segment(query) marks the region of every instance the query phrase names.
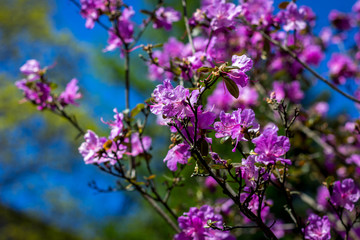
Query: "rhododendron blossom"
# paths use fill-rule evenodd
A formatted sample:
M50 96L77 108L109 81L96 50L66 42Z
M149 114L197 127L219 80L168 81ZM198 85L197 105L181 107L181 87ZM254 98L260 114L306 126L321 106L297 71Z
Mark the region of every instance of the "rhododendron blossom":
M308 224L306 227L304 231L305 237L305 239L314 240L330 240L331 236L330 232L331 228L330 222L327 216L321 217L314 214L311 214L308 219Z
M343 207L349 211L352 211L354 207L354 203L355 203L359 200L360 196L360 191L358 187L355 184L354 180L350 178L346 179L342 180L344 181L338 181L334 182L333 193L332 191L331 198L331 202L336 206L338 206Z
M216 122L214 125L216 133L215 136L218 138L223 138L230 137L235 140L235 147L233 148L233 152L236 152L236 147L239 141L247 141L245 134L250 131L255 132L259 130L259 125L255 118L255 113L250 109L239 109L231 113L226 113L222 111L220 114L220 122Z
M269 127L264 130L260 136L253 139L252 141L256 146L254 150L257 155L256 161L265 164L265 165L270 164L274 164L279 161L284 164L291 164L291 160L280 157L286 154L285 153L289 151L290 147L290 142L288 138L284 136L278 136L277 131L278 133L278 127L274 126L273 127Z
M225 231L215 230L207 226L209 221L217 227L221 227L223 219L221 215L215 213L213 208L207 205L203 205L200 209L193 207L189 209L189 212L185 212L183 215L178 218L179 225L181 229L180 233L175 235L174 240L186 240L199 239L208 240L235 240L234 236L231 236L229 232Z

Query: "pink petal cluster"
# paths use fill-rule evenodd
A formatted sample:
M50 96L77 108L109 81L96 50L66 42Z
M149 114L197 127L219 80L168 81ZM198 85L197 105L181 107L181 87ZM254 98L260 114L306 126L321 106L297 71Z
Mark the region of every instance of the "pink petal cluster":
M167 167L172 171L176 171L177 169L177 163L182 164L186 164L188 163L188 159L191 157L190 148L188 144L182 143L180 144L175 146L169 150L165 158L164 157L164 162L168 163L167 164Z
M346 55L338 53L333 53L335 54L332 54L331 58L328 63L328 67L330 71L330 75L335 84L345 84L347 78L351 78L356 76L357 70L358 70L356 65L352 59Z
M71 104L77 106L79 104L74 101L82 97L82 94L78 92L79 88L77 84L78 82L79 81L75 78L74 77L67 85L65 91L60 94L59 96L59 100L61 105L64 106Z
M236 67L238 68L230 70L227 74L228 77L234 81L234 82L242 87L245 87L248 83L249 78L248 77L245 72L249 71L253 66L253 62L251 58L250 58L245 55L237 56L239 55L233 55L232 58L232 66Z
M239 0L239 1L241 8L241 15L243 15L246 19L248 21L253 25L261 25L268 26L272 21L273 4L273 0Z
M331 202L336 206L343 207L349 211L352 211L354 208L354 204L359 200L360 196L360 191L358 187L355 184L354 180L350 178L346 179L342 180L344 181L338 181L334 182L333 191L331 195Z
M132 21L130 21L130 19L135 13L132 7L131 6L129 7L124 9L121 14L117 21L117 25L118 29L111 28L108 33L109 33L108 46L104 49L105 53L107 51L112 51L120 47L125 43L127 44L133 42L134 25Z
M279 161L283 164L291 164L291 160L280 157L286 154L285 153L289 151L290 147L290 142L288 138L284 136L278 136L277 131L278 133L278 128L274 125L275 126L265 128L265 129L260 136L253 139L252 142L257 145L254 150L257 154L256 161L262 163L266 165L270 164L274 164Z
M284 24L283 29L288 32L291 31L295 30L300 31L306 28L305 15L305 11L301 7L300 10L294 2L290 2L286 8L286 10L279 12L280 16L279 16L282 20Z
M300 82L298 81L293 81L289 83L274 81L273 84L273 92L275 93L277 102L278 101L280 101L286 98L295 103L298 103L303 99L304 95L303 91L301 89Z
M137 156L149 150L151 146L151 138L147 136L142 136L140 137L138 133L131 134L131 153L129 150L128 143L130 142L129 138L125 137L125 131L123 122L124 118L123 114L118 112L116 108L114 110L115 114L114 117L114 121L102 122L106 124L111 128L111 132L108 138L104 137L100 137L90 130L84 135L85 142L82 143L79 148L79 152L83 157L86 164L92 164L109 163L112 165L116 164L118 160L122 159L124 154L133 156Z
M220 114L220 122L215 122L214 127L216 132L215 137L218 138L228 138L230 137L235 140L235 146L232 151L234 152L236 151L236 147L239 141L248 141L245 137L245 133L249 131L255 132L259 130L259 125L256 120L254 111L250 109L239 109L231 113L226 113L222 111Z
M164 27L167 30L171 30L172 26L172 23L175 22L179 21L181 18L181 14L177 11L170 7L160 7L160 8L156 10L155 15L153 26L155 29Z
M228 28L232 28L234 27L236 23L236 19L235 19L240 13L240 7L232 3L228 3L224 0L213 0L211 4L207 5L204 10L205 14L210 20L211 18L210 27L215 31Z
M327 216L321 217L317 215L311 213L308 219L308 223L304 230L305 239L312 240L330 240L331 238L331 225L329 220Z
M151 113L158 115L162 115L165 117L172 117L176 116L181 119L191 112L188 106L189 102L188 103L188 99L192 105L197 101L197 97L195 93L191 94L189 93L189 89L183 87L183 86L178 85L175 89L172 85L169 79L165 79L163 83L157 86L153 93L154 100L154 104L150 106Z
M189 212L185 212L183 215L178 218L179 226L182 231L174 236L174 240L192 240L196 239L200 240L235 240L235 238L227 231L214 230L208 226L208 221L214 222L213 224L218 227L222 228L223 219L221 215L215 213L213 208L207 205L203 205L200 209L193 207L189 209Z

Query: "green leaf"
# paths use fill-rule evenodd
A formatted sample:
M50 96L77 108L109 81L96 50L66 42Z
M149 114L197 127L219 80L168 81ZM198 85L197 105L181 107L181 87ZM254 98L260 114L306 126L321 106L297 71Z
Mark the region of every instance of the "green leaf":
M136 107L131 110L131 117L134 117L135 116L139 113L145 108L145 105L142 103L140 103L136 105Z
M204 72L209 72L213 69L212 68L206 67L200 67L197 71L197 72L201 72L206 73Z
M290 2L288 1L283 1L285 2L282 2L277 6L281 9L286 9Z
M238 98L239 96L239 89L235 82L232 80L228 78L224 78L225 83L228 90L233 97Z

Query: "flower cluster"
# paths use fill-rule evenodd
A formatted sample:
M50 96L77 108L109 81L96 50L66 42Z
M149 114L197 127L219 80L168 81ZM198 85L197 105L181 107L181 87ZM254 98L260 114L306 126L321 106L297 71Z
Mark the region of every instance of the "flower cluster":
M327 216L321 217L314 214L311 214L308 219L308 223L305 229L304 228L305 239L314 240L330 240L331 236L330 232L331 228L330 222Z
M125 155L134 157L140 155L151 148L151 138L147 136L142 136L138 133L131 134L129 137L127 134L128 130L124 126L124 118L123 113L119 113L115 107L114 112L115 112L114 119L116 120L109 122L103 122L110 127L111 131L108 138L104 137L100 137L90 130L84 135L85 142L83 142L79 148L79 152L83 157L86 164L93 164L108 163L114 166Z
M208 224L212 225L216 227L221 228L222 227L223 219L221 215L215 213L213 208L207 205L203 205L200 209L193 207L189 209L189 212L185 212L183 215L178 218L179 226L181 229L181 233L175 235L174 240L190 240L194 239L213 240L235 240L235 238L227 231L216 230L212 228Z
M79 88L77 84L78 80L74 78L67 85L65 90L58 95L52 94L52 83L47 81L44 76L47 69L47 67L41 69L39 62L33 59L26 62L19 70L27 77L20 80L15 83L16 87L23 91L25 99L25 101L29 101L35 104L39 110L49 109L54 110L57 106L62 108L70 104L77 106L78 105L75 101L83 96L78 92Z

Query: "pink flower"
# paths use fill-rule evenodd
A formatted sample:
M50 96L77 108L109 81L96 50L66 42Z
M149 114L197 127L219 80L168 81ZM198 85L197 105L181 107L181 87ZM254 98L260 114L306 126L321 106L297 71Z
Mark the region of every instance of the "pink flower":
M215 230L206 226L208 226L208 221L212 221L214 225L221 228L222 227L223 219L221 215L215 213L213 208L207 205L203 205L200 209L193 207L189 209L189 212L185 212L183 215L178 218L179 226L182 231L174 236L174 240L227 240L235 240L235 238L227 231L224 232L219 230Z
M327 216L322 217L322 218L314 214L311 214L308 219L308 224L306 227L304 231L305 237L305 239L314 240L329 240L331 239L331 235L330 230L331 232L331 227L330 222Z
M355 184L354 180L350 178L346 179L345 178L342 182L338 181L335 182L333 187L333 191L331 195L331 202L336 206L338 206L343 207L349 211L352 211L354 208L354 203L355 203L359 200L360 196L360 191L356 185Z
M281 12L282 16L281 16L284 20L284 30L288 32L294 30L300 31L306 28L306 22L304 21L305 15L304 9L298 9L296 4L294 2L290 2L287 7L286 10Z
M230 70L227 74L228 77L234 81L234 82L242 87L246 86L248 82L248 76L244 73L251 69L253 65L253 63L252 59L251 59L245 55L237 56L239 55L233 55L232 58L232 66L239 68Z
M71 104L77 106L79 104L74 101L82 97L82 94L78 92L79 88L77 84L78 82L79 81L75 78L74 77L67 85L65 91L60 94L59 99L60 102L62 106L67 106L65 105Z
M20 72L27 76L27 80L32 81L34 81L40 79L40 72L41 70L40 65L38 61L34 59L29 59L31 60L27 60L27 61L24 65L20 67Z
M155 13L155 17L154 21L153 26L155 29L163 27L167 30L171 30L172 26L172 23L175 22L179 21L181 17L181 14L177 11L170 7L163 8L165 7L160 7Z
M357 67L353 60L349 57L346 55L338 53L333 53L335 54L332 54L331 58L328 63L328 66L330 70L330 75L333 81L337 84L345 84L347 78L351 78L355 76L357 72Z
M278 161L284 164L291 164L291 160L280 157L286 154L285 153L289 151L290 147L290 142L288 138L284 136L277 136L278 128L274 125L273 127L269 127L264 130L262 134L258 137L253 139L252 142L257 145L254 150L258 155L257 156L256 161L265 164L265 165L270 164L274 164Z
M182 144L177 145L169 150L164 160L164 162L167 162L167 167L172 171L176 171L177 169L177 163L183 164L187 164L188 160L190 157L191 156L190 149L189 145L185 144L182 143Z
M245 133L249 131L257 132L259 128L259 125L256 120L254 111L250 109L239 109L231 113L226 113L222 111L220 114L220 122L215 122L214 127L216 132L215 137L218 138L227 138L231 137L232 139L236 140L235 146L232 151L234 152L236 151L236 147L239 141L248 141L245 137Z

